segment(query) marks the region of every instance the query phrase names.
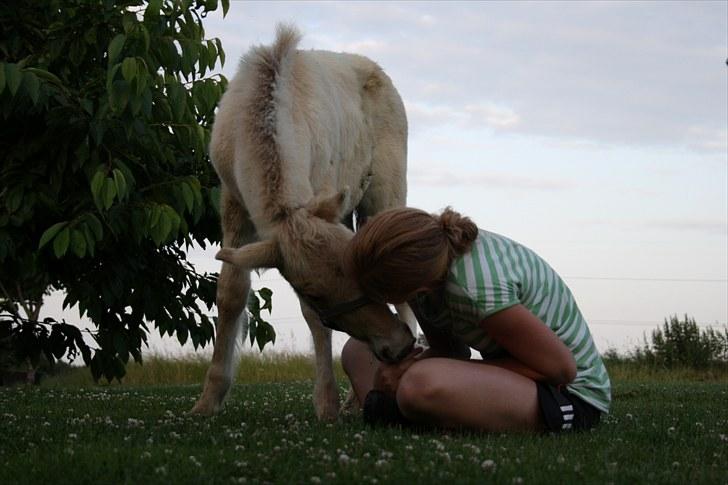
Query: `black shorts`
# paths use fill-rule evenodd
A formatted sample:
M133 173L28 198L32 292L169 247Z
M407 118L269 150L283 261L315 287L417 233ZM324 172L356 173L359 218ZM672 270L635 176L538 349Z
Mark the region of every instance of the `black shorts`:
M541 382L537 382L537 397L546 430L550 432L558 432L574 430L586 430L595 426L600 422L601 411L570 392L563 385L558 387Z

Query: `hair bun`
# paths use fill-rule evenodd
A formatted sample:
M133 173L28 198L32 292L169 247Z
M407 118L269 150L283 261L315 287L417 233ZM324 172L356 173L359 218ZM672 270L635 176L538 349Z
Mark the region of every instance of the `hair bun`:
M478 234L478 228L469 218L464 216L448 207L439 215L439 222L441 227L447 238L451 260L465 253L476 238Z

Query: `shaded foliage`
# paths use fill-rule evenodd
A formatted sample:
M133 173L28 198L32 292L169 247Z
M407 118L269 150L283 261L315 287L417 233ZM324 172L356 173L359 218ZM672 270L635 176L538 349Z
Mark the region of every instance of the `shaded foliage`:
M202 23L207 13L218 8L218 0L121 0L53 0L46 2L11 2L0 5L0 116L3 128L0 132L0 301L2 338L16 346L16 352L32 361L42 352L52 359L78 351L96 378L121 379L130 356L139 362L151 321L162 334L176 335L181 343L191 340L196 347L212 341L214 320L205 313L214 305L217 274L200 274L186 259L186 252L194 242L202 247L219 240L218 181L206 154L215 107L228 81L221 75L209 75L209 70L225 59L220 39L206 39ZM37 321L43 297L53 290L65 290L64 307L76 305L94 323L93 348L86 345L74 326L53 320ZM229 2L221 1L224 12Z
M728 328L721 332L710 327L700 328L694 319L686 315L680 320L676 315L664 320L663 328L658 328L652 331L650 342L645 341L641 348L634 349L631 356L638 361L668 368L685 367L704 369L715 364L725 364L728 360Z

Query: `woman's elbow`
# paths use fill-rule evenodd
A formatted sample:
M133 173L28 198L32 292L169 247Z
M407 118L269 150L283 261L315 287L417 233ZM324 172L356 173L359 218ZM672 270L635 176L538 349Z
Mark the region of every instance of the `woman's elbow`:
M572 354L569 352L568 356L566 356L560 366L558 376L559 383L564 385L569 384L575 380L577 375L577 368L575 360Z

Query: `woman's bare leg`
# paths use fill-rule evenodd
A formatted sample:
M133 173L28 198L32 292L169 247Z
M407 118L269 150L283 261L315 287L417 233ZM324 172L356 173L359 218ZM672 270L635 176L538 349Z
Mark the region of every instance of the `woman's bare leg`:
M508 370L474 361L461 361L452 359L430 358L415 363L402 375L397 392L397 402L404 416L413 421L454 428L467 428L488 431L534 431L543 428L537 398L537 387L534 381Z
M417 361L402 375L396 395L399 407L405 417L413 421L453 428L467 428L487 431L540 430L543 426L537 399L537 391L535 382L514 372L478 361L467 361L439 358L430 358ZM342 349L342 365L349 378L360 405L373 386L373 378L379 363L365 343L351 338Z
M379 364L379 362L370 350L366 343L356 339L350 338L343 347L341 355L342 366L350 381L360 407L362 406L366 396L373 387L374 376Z

